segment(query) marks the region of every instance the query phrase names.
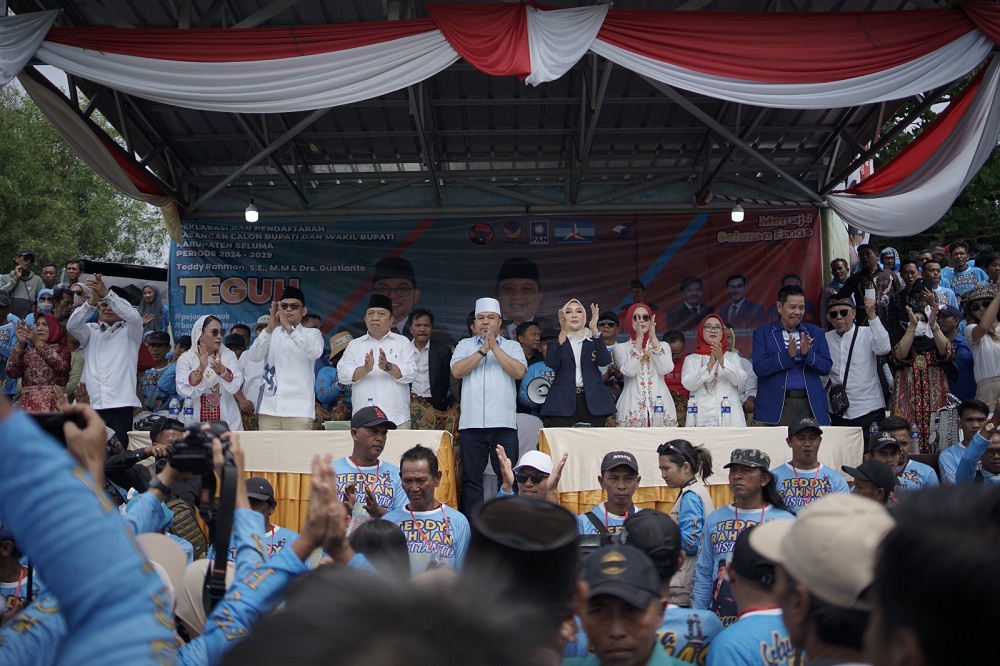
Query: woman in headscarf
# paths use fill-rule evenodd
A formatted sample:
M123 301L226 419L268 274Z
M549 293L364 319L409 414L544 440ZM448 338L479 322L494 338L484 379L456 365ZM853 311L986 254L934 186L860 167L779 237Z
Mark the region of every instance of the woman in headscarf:
M920 300L905 307L908 319L905 330L889 332L896 341L889 356L895 368L895 378L892 399L892 414L915 423L918 431L919 453L932 453L929 441L931 414L945 405L946 397L950 390L945 367L955 358L954 346L943 333L937 323L938 307L932 298L930 304Z
M614 362L624 375L623 389L617 403L617 426L622 427L651 427L655 402L658 396L664 400L664 425L677 426L676 410L663 377L673 369L673 360L667 345L661 343L656 336L656 315L651 313L650 307L646 303L636 302L629 308L623 326L631 338L628 342L618 343L614 349Z
M218 420L226 421L231 431L239 431L243 429L240 411L234 395L243 384L243 375L236 355L222 344L223 338L221 320L211 315L206 315L199 318L193 326L191 336L194 346L179 358L176 369L176 389L181 398L193 400L194 420L204 422Z
M723 426L722 401L728 397L731 419L728 427L745 427L746 423L739 394L739 385L748 378L737 352L730 351L722 320L718 315L710 314L703 319L697 330L697 348L685 358L682 370L682 384L695 398L698 408L697 427L716 427Z
M540 412L548 427L570 427L579 422L589 423L593 427L603 427L608 416L615 413L615 404L608 389L604 384L600 367L611 363L611 356L598 331L597 323L600 311L597 305L591 303L591 315L589 329L587 325L587 313L581 301L572 298L557 312L560 329L558 337L548 341L544 362L556 373Z
M167 306L160 303L160 296L158 287L152 284L145 284L142 290L142 299L139 305L138 310L142 317L144 333L152 331L167 331L169 319Z
M61 395L68 381L71 362L65 331L52 314L40 314L33 327L19 321L15 328L17 342L11 353L6 370L7 377L22 379L22 393L18 404L22 411L33 413L56 411L56 392Z

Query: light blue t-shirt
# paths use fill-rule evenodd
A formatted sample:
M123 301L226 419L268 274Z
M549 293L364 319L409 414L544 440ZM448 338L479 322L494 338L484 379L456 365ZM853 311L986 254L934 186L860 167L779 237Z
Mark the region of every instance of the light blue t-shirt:
M462 380L461 401L462 406L459 429L482 428L516 428L516 391L515 380L502 367L494 352L490 351L484 359ZM451 366L477 353L484 340L478 337L468 337L459 342L452 356ZM526 361L522 347L518 342L498 337L501 350L527 368Z
M961 443L957 443L950 446L940 453L938 459L938 465L941 477L941 483L947 485L956 483L956 471L959 463L967 447Z
M681 547L688 556L696 556L702 543L705 521L707 517L705 511L706 507L702 497L695 492L682 492L679 498L680 506L678 517L678 522L681 532Z
M371 518L365 507L365 487L371 488L379 506L390 511L403 508L408 501L402 486L399 468L391 463L380 460L376 466L358 467L347 457L334 461L332 465L335 472L339 499L343 502L343 489L348 485L354 484L356 491L356 499L352 516L357 520L365 521Z
M657 633L658 641L667 654L689 664L704 664L710 644L723 629L722 623L716 615L710 611L685 608L670 604L665 611L663 623Z
M266 548L266 552L265 559L270 558L295 541L298 537L298 533L290 529L274 525L272 530L264 533L260 540L260 545ZM235 543L232 543L229 550L230 554L230 561L236 561L237 548ZM206 559L214 560L215 556L214 545L210 545L206 555Z
M414 575L426 571L433 561L447 564L454 571L460 570L469 545L470 529L468 521L464 515L448 506L442 504L433 510L412 512L406 508L396 509L386 514L383 519L399 526L406 538L411 566L411 571Z
M897 471L897 475L900 481L900 491L907 491L916 490L924 487L931 487L939 485L939 479L931 466L910 459L901 471Z
M139 383L139 392L142 397L143 406L148 407L153 411L158 411L153 409L158 396L158 385L161 378L165 371L172 366L169 364L163 368L150 368L145 371L140 378ZM159 406L160 409L166 409L169 401L163 401Z
M762 509L748 510L738 510L733 503L712 511L706 521L704 535L696 564L692 592L692 608L714 611L726 627L736 621L736 606L724 572L731 557L736 538L743 530L751 526L777 519L795 519L793 514L766 504Z
M741 616L739 620L725 629L715 637L708 653L707 666L777 666L793 663L794 650L786 628L783 623L781 609L767 609L747 613Z
M605 526L610 534L616 534L621 532L624 523L629 515L621 516L608 513L606 507L606 503L602 502L591 510L601 524ZM600 533L597 528L585 513L577 516L578 527L580 535L596 535ZM641 510L636 506L635 511L637 512Z
M1000 475L995 475L981 468L980 460L985 453L990 444L990 440L985 439L977 431L959 462L956 472L956 483L975 483L977 472L982 475L983 483L990 484L1000 484Z
M934 290L934 297L939 307L950 306L957 308L958 304L955 292L949 288L942 286L940 286Z
M964 271L956 273L954 268L948 267L942 267L942 280L947 279L949 287L956 295L960 297L965 293L977 287L979 283L988 281L988 275L980 268L974 266L970 263Z
M792 512L797 514L801 509L823 496L832 493L849 493L850 489L843 477L831 468L821 464L817 469L807 470L797 469L789 462L770 470L770 474L774 476L777 489Z

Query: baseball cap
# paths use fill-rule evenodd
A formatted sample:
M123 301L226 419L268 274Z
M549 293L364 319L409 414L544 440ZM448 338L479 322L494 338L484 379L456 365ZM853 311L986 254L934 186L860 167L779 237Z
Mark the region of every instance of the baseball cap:
M36 259L33 251L29 249L23 248L18 251L16 256L19 257L30 256L32 260Z
M633 546L612 544L595 551L585 562L582 578L589 586L588 600L602 595L610 595L621 599L639 609L647 609L650 603L661 598L661 587L659 575L649 557L639 549Z
M731 454L730 462L722 467L726 470L734 465L738 465L755 468L760 468L766 470L770 469L770 459L768 455L761 451L756 449L734 449Z
M961 318L962 314L959 309L950 305L942 307L939 311L939 317L942 316Z
M246 341L242 335L238 334L231 334L225 337L224 344L227 347L235 346L244 349L246 348Z
M192 347L192 340L190 335L182 335L175 343L185 346L189 348Z
M734 544L731 563L735 573L744 578L763 586L770 587L774 582L774 561L757 551L751 544L751 535L760 525L755 525L741 531ZM791 521L771 521L775 522L793 522Z
M359 410L352 416L351 423L351 428L368 427L373 427L381 425L385 425L391 430L396 429L396 424L388 419L384 411L379 406L366 406Z
M879 460L872 459L868 459L856 468L845 465L841 467L843 471L851 476L856 480L864 480L872 483L885 491L887 495L892 492L898 484L898 479L892 469L885 463Z
M811 428L817 430L822 435L823 431L818 421L811 417L805 417L793 421L788 427L787 435L790 437L804 430Z
M750 530L750 543L764 556L785 568L791 577L803 585L820 599L839 608L866 610L872 608L864 594L874 582L877 551L886 534L893 528L894 522L884 506L864 498L849 494L835 493L824 496L802 509L795 521L772 521Z
M550 456L539 451L531 450L522 455L517 464L512 470L515 474L521 469L525 467L530 467L546 474L552 474L552 461Z
M540 330L540 341L549 340L547 339L557 338L559 334L559 330L555 328L549 327Z
M871 439L869 445L869 452L873 453L874 452L890 446L900 446L899 442L889 433L885 431L879 431L874 438Z
M600 469L602 474L606 471L618 466L626 466L638 473L639 471L638 462L633 454L623 451L612 451L605 455L602 461Z
M665 569L676 570L681 546L681 535L679 525L667 515L659 511L640 511L627 518L618 537L619 543L636 547L647 555L658 570Z
M273 500L275 499L273 487L268 480L262 477L249 477L245 482L247 494L249 498L262 501Z
M163 331L153 331L146 336L145 341L147 344L168 345L170 344L170 339L169 334Z
M256 327L267 326L270 321L270 317L268 313L259 317L256 321L254 325Z
M609 320L614 321L616 325L620 322L616 313L609 310L607 310L600 313L599 317L599 321Z

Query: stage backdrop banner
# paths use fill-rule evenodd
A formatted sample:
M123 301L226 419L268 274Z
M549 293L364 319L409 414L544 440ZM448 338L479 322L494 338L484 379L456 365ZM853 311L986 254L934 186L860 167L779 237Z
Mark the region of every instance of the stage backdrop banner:
M188 333L197 317L207 313L219 316L225 326L256 321L287 285L303 289L309 311L322 317L325 335L344 329L363 335L363 315L373 288L382 288L393 300L396 318L404 322L413 308L423 307L434 311L436 331L456 340L466 336L466 318L479 297L498 296L506 320L515 323L533 318L554 325L557 309L573 297L621 313L631 303L630 284L636 278L647 284L646 301L656 306L658 332L680 327L688 331L689 347L693 347L693 329L701 318L687 315L680 284L693 276L703 281L700 296L696 284L689 292L690 304L705 303L728 318L731 301L725 277L738 273L746 275L745 301L735 323L747 344L751 328L774 316L774 302L784 276L797 274L810 301L807 320L813 321L823 284L819 210L750 211L742 223L731 222L729 212L563 218L537 217L301 223L270 221L255 224L183 221L183 243L173 244L170 271L170 304L174 337ZM388 257L387 270L379 271L376 265ZM412 281L400 276L412 270Z

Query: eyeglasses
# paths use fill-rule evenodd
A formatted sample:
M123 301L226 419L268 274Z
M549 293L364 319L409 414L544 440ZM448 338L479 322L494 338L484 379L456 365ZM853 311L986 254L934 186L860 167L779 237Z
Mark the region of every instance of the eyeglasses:
M303 305L296 303L279 303L281 309L283 310L296 311L300 309Z
M829 311L828 315L833 319L842 318L846 318L850 315L850 310L843 309L841 310L833 310Z
M413 286L386 287L384 286L380 286L373 289L373 293L380 295L389 295L394 294L402 297L406 297L412 294L413 290Z
M707 332L720 332L724 329L722 326L714 325L707 325L702 328Z
M524 472L519 472L515 477L518 484L524 485L530 478L533 485L538 485L550 475L539 472L532 473Z
M601 327L609 327L618 326L617 322L615 322L611 320L602 320L598 322L598 326Z
M206 333L213 336L221 336L223 332L224 331L220 328L216 328L212 329L208 329L204 331Z
M650 319L650 315L646 314L636 314L632 316L633 321L637 321L648 322Z

